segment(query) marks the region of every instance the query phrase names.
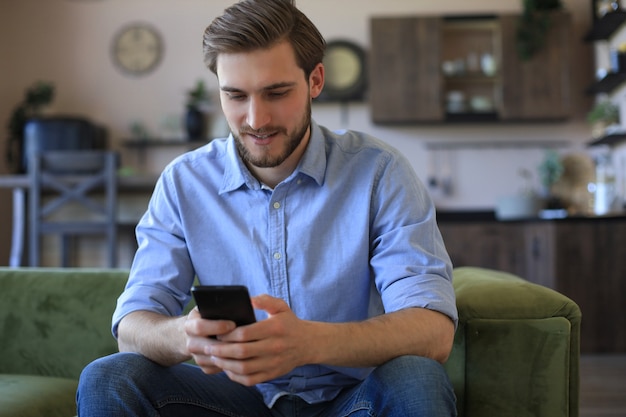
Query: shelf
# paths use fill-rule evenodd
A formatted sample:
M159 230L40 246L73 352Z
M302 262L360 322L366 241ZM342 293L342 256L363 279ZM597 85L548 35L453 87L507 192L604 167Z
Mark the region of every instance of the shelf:
M189 146L193 146L195 147L200 146L209 142L209 139L184 139L180 138L172 139L160 139L147 138L143 139L128 139L122 141L123 146L129 148L161 147Z
M619 10L605 14L603 17L595 22L592 28L584 38L585 41L590 42L604 40L608 40L626 21L626 11Z
M463 123L470 122L474 123L479 122L491 122L498 121L500 116L495 112L465 112L453 113L447 112L445 115L445 121L455 123Z
M566 148L571 144L565 140L544 140L540 141L536 140L511 141L497 140L486 140L484 141L473 141L451 142L429 142L425 144L426 149L431 151L442 150L467 150L490 149L540 149L544 150L547 148L551 149Z
M500 77L496 76L492 76L486 75L481 72L477 71L478 72L468 72L464 74L454 75L444 75L444 79L446 83L478 83L495 84L500 82Z
M619 133L617 134L610 134L594 140L587 145L591 147L603 145L614 146L626 142L626 133Z
M626 82L626 72L622 73L610 73L600 80L591 85L586 91L586 93L591 95L603 93L610 93L614 90L621 85Z

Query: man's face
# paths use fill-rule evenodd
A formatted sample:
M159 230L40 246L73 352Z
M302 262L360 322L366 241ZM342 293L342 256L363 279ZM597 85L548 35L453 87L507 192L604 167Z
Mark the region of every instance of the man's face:
M284 163L295 166L304 151L308 142L311 114L311 97L318 96L323 84L323 68L320 64L306 81L302 69L297 66L293 50L289 42L282 42L271 48L243 53L222 54L218 57L217 68L222 108L235 139L240 154L248 166L260 168L270 168L279 167Z

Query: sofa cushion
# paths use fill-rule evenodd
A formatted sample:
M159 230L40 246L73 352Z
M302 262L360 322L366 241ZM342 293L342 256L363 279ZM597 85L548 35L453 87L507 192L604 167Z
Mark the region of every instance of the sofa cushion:
M0 417L67 417L76 415L75 397L77 386L77 381L73 379L27 375L0 374Z
M95 359L117 351L117 344L110 331L111 319L118 295L122 293L128 277L128 270L101 270L73 268L66 269L40 268L0 268L0 330L1 338L0 373L51 376L78 379L83 367Z

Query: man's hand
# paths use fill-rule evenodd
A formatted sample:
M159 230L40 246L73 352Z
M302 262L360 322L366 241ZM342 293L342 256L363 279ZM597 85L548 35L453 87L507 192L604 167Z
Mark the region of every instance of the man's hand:
M205 372L210 374L223 371L234 381L250 386L276 378L289 372L299 366L310 364L321 364L352 367L374 367L401 355L414 355L428 357L441 362L446 360L451 350L454 336L454 323L442 313L422 308L409 308L377 316L361 322L337 323L328 323L300 320L283 300L266 295L252 297L253 308L267 311L268 319L256 323L235 328L234 322L203 320L195 310L190 313L185 324L188 351Z
M208 374L224 371L232 380L250 386L284 375L296 367L307 363L305 347L310 339L307 330L310 326L310 322L299 320L283 300L266 295L252 297L253 308L267 311L268 318L260 322L235 328L234 322L203 320L195 309L189 314L185 327L188 338L187 347L197 364ZM217 336L212 339L206 336Z

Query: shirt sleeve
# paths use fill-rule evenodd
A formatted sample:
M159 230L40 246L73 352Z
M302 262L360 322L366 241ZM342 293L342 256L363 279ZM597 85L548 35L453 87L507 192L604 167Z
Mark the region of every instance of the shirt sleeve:
M372 222L371 257L370 262L377 288L381 295L383 304L386 312L412 307L428 308L442 313L448 316L457 324L458 320L454 290L452 284L452 265L436 222L436 213L432 199L406 158L398 153L392 153L390 158L381 164L372 204Z
M121 319L131 312L141 310L172 316L181 314L190 297L190 290L195 274L187 248L180 214L175 182L167 169L158 180L146 212L139 221L136 230L138 248L130 272L129 280L124 291L118 300L112 321L112 333L117 338L117 328Z

